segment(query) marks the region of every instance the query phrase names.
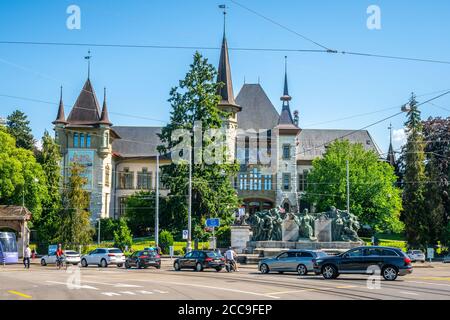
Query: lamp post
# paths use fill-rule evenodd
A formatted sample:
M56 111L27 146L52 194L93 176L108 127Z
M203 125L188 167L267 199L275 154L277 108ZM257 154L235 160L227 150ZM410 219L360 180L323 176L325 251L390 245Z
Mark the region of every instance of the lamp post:
M101 230L101 219L100 217L96 219L98 222L98 243L100 246L101 239L100 235L102 234L100 234Z
M156 208L155 213L155 246L158 247L159 245L159 154L157 154L156 157L156 181L155 185L156 189L156 195L155 204Z

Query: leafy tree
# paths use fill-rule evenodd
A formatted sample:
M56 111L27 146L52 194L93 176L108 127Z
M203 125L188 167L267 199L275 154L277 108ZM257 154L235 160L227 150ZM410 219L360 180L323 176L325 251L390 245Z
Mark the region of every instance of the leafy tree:
M163 230L160 232L159 239L159 245L163 253L169 253L169 247L172 246L173 246L174 240L173 236L170 231Z
M170 123L162 129L160 136L163 145L157 147L161 154L171 153L182 141L178 139L173 139L172 135L176 129L185 129L193 132L194 122L201 122L203 138L206 130L216 128L222 128L222 119L228 115L217 107L221 98L216 94L221 83L215 83L216 70L213 66L197 52L194 55L194 60L184 80L180 81L179 86L171 89L169 101L172 107ZM201 219L207 217L220 217L225 225L233 220L233 213L240 203L236 193L231 184L232 178L236 175L239 168L237 163L220 163L206 164L203 160L202 164L192 164L192 222L193 228L201 223ZM188 195L188 177L189 163L172 163L162 167L161 181L170 190L168 202L177 203L170 206L177 207L183 215L187 215L186 195ZM208 147L213 141L203 141L202 147L196 148L196 153L201 150L203 154L208 153ZM188 145L192 148L192 140ZM192 154L191 159L195 159Z
M127 225L127 224L124 218L120 218L118 223L116 226L116 231L115 229L113 233L114 235L114 246L121 249L123 251L124 251L126 247L131 248L133 242L131 232Z
M36 224L36 228L38 233L39 242L47 244L50 243L55 242L58 235L58 227L60 223L61 199L61 194L60 190L61 186L61 172L60 163L61 157L59 147L47 131L46 130L42 139L43 143L42 150L38 155L37 159L43 168L46 179L45 180L45 186L49 195L42 202L43 207L41 216L39 220Z
M8 131L16 140L16 147L23 148L29 150L33 150L35 141L31 132L30 123L28 119L27 121L27 117L22 111L16 110L11 114L7 118L7 127Z
M114 232L117 228L117 227L119 220L111 218L104 218L100 220L100 240L102 241L109 240L113 240L114 238ZM98 230L96 227L95 231L94 240L96 241L98 238Z
M331 205L344 210L347 205L346 182L346 160L349 160L350 204L350 212L358 217L362 225L366 224L371 226L376 232L391 231L398 232L402 230L402 224L399 220L401 205L400 191L395 185L397 179L394 173L394 169L387 163L379 160L379 156L372 151L366 151L361 144L353 144L347 140L343 141L336 141L329 145L324 156L313 161L313 168L307 179L308 185L306 195L308 201L315 204L318 211L327 211Z
M66 246L86 245L91 242L94 231L90 222L90 213L86 210L89 206L89 194L83 187L88 180L82 176L84 168L78 164L72 164L70 170L70 175L67 182L64 187L63 198L63 209L61 213L61 222L59 228L59 242L66 244Z
M46 177L40 164L36 162L36 159L31 151L16 147L15 139L11 135L6 132L4 128L0 127L0 204L19 205L24 204L33 214L32 222L38 221L42 210L42 202L47 198Z
M404 163L403 182L403 219L405 226L406 236L409 243L413 245L426 244L427 238L426 234L428 231L427 215L425 205L425 160L423 131L423 127L417 102L414 94L412 94L409 103L410 110L408 112L405 124L407 136L407 142L402 151L402 159Z

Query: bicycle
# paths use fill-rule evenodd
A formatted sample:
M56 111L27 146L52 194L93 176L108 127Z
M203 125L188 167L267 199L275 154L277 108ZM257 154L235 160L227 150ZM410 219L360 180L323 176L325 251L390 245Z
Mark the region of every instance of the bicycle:
M64 256L60 256L62 257L57 257L56 262L57 269L60 270L62 268L66 270L67 270L67 264Z

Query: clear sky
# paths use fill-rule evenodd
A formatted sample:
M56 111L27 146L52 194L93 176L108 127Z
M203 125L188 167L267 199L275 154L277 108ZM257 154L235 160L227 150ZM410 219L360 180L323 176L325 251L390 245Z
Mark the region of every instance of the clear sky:
M227 39L230 47L301 49L321 49L315 45L227 0L132 0L128 1L110 0L17 0L0 2L0 41L27 41L81 43L103 43L211 47L220 47L222 32L222 15L218 5L224 3L229 7L227 18ZM290 93L293 98L290 108L299 110L301 128L328 128L357 129L395 113L413 91L417 93L421 102L434 96L428 93L450 89L450 64L438 64L321 53L246 51L230 50L230 58L236 96L246 79L247 84L259 81L277 109L281 109L280 97L283 84L284 56L288 55ZM388 0L316 1L294 0L235 0L240 3L303 35L329 48L344 51L353 51L441 60L450 60L450 2L445 0L425 1ZM137 125L162 126L169 118L170 107L167 101L170 88L183 78L192 59L194 49L151 49L91 47L92 56L91 79L101 102L103 86L107 87L110 118L115 125ZM85 56L89 48L80 46L35 46L0 43L0 116L5 117L18 107L28 115L36 138L40 138L45 129L50 130L57 111L60 84L64 86L64 99L67 116L81 89L87 75ZM450 116L450 95L433 102L438 106L422 105L423 119L432 116ZM389 138L388 120L369 129L384 153L387 149ZM67 6L77 4L81 10L81 30L69 30L66 26ZM368 5L377 4L381 10L381 30L369 30L366 25ZM219 50L199 50L216 66L219 58ZM9 95L54 102L50 104L10 98L1 95ZM391 120L395 129L401 129L405 118L401 115ZM345 120L336 120L364 113L372 114Z

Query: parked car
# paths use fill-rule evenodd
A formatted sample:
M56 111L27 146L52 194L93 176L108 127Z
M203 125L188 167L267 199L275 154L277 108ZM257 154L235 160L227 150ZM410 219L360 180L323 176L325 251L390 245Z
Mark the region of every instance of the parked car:
M291 250L284 252L273 258L268 258L260 260L258 267L259 271L264 274L274 271L281 273L286 272L296 272L300 275L306 275L309 271L314 271L313 260L318 258L328 256L325 252L321 251L305 250Z
M98 248L81 257L81 264L84 268L91 264L100 266L101 267L106 267L111 264L115 265L118 267L122 267L125 262L125 257L123 253L120 249L114 248Z
M450 255L448 255L443 258L443 263L450 263Z
M408 257L410 258L412 262L416 262L419 261L423 263L424 263L426 258L424 253L420 250L409 250L407 253Z
M411 259L401 250L396 248L372 246L370 247L360 247L352 249L342 254L335 256L320 257L314 260L314 272L317 274L322 274L325 279L335 279L341 274L373 274L374 270L374 266L379 268L381 274L385 280L392 281L396 279L398 275L403 276L412 273L413 269L411 263Z
M159 254L154 250L143 250L141 251L137 251L127 258L125 262L125 268L129 269L130 268L134 266L139 269L143 268L147 268L151 266L157 268L155 269L160 269L161 265L161 259Z
M223 269L225 265L225 261L224 257L220 254L214 251L194 250L186 254L181 258L177 258L174 263L174 268L177 272L182 269L193 269L197 271L202 271L206 268L212 268L219 272Z
M65 260L67 264L71 264L76 265L80 263L81 259L80 255L78 252L70 250L65 250L64 253ZM56 254L52 254L50 255L46 255L42 257L40 262L42 266L46 266L48 264L56 264Z

